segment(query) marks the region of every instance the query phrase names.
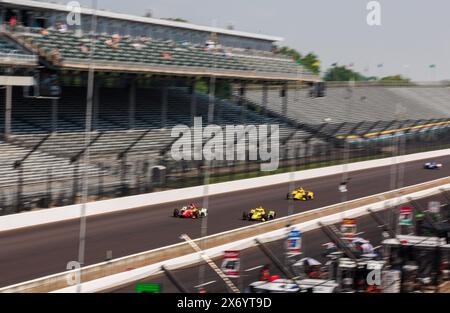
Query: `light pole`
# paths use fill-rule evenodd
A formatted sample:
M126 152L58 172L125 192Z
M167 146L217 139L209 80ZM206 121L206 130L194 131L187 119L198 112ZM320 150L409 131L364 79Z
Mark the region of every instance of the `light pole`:
M209 83L209 91L208 118L208 125L214 124L215 106L216 78L213 72L210 78ZM209 191L210 175L210 171L211 161L207 160L206 164L203 168L204 175L203 188L203 202L202 206L207 209L209 205ZM201 227L201 237L207 237L208 218L208 214L202 218ZM206 267L203 263L199 269L199 285L204 284ZM213 55L213 71L216 67L216 61ZM202 250L204 250L206 246L202 246ZM214 53L214 51L210 53Z
M86 208L88 199L89 177L88 178L89 170L89 158L92 124L92 117L95 71L93 61L95 50L95 35L97 27L97 18L96 13L98 5L98 0L92 0L92 11L93 9L91 20L91 43L89 65L87 92L86 111L85 132L85 148L83 161L85 167L83 173L83 179L82 202L80 213L80 222L79 243L78 256L79 270L78 275L77 293L81 293L81 270L85 262L86 223Z
M345 203L348 199L348 185L347 187L349 177L348 170L348 166L350 150L350 145L347 136L344 139L344 148L343 167L341 183L339 187L339 191L341 192L341 203ZM348 118L351 113L351 104L355 83L354 79L349 81L348 96L345 98L347 99L345 107L345 117ZM344 210L345 212L345 207Z
M404 168L405 166L399 158L403 158L402 157L404 153L405 141L405 135L404 131L399 131L398 133L394 133L392 138L393 142L393 160L391 164L391 190L395 190L403 187L404 175ZM402 124L402 119L404 118L405 108L401 103L396 103L395 110L396 120L399 121L399 126L403 125ZM388 217L388 223L393 223L394 221L395 212L391 211ZM394 207L398 206L400 202L400 198L397 203Z

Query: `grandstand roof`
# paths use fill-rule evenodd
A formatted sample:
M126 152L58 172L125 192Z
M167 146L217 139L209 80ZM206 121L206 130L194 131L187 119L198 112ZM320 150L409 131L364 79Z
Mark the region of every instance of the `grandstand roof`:
M98 16L109 18L139 22L158 25L174 27L200 31L209 32L214 32L220 34L263 40L274 42L285 40L281 37L245 32L214 27L204 26L188 23L178 22L154 18L141 17L139 16L113 12L101 10L98 10L94 13ZM46 2L26 0L0 0L0 3L5 3L13 5L61 11L70 12L66 5ZM91 15L94 11L94 10L90 8L81 8L81 14Z

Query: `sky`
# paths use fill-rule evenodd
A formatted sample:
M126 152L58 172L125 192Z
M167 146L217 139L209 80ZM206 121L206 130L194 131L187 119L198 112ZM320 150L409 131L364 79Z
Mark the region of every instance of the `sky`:
M155 18L175 17L184 18L195 24L222 27L233 24L236 30L280 36L286 39L279 45L287 45L303 53L313 52L317 54L322 62L322 70L326 70L331 64L346 65L354 64L353 69L367 76L384 76L401 74L417 81L425 81L450 79L450 0L378 0L381 6L381 26L368 26L367 19L368 11L366 7L371 0L205 0L98 0L98 8L141 16L150 10ZM92 0L77 0L84 6L91 6ZM430 64L435 64L436 68L430 68ZM60 4L70 2L59 0Z

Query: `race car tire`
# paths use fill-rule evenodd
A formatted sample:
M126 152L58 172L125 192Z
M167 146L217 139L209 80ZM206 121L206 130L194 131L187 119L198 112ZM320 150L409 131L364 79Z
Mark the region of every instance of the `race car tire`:
M245 211L243 214L243 220L247 220L248 219L248 215Z
M292 199L291 198L290 193L287 193L286 198L288 200Z
M179 215L179 209L174 209L173 213L173 217L178 217Z
M268 216L267 215L266 213L265 215L263 215L261 220L264 222L269 220Z
M193 213L192 217L195 219L198 219L199 218L199 214L200 213L197 212Z

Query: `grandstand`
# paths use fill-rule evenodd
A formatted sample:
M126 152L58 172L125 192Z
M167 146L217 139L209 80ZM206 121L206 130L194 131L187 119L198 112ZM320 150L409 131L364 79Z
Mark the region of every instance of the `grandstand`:
M283 110L283 101L287 101L287 115L310 126L325 135L337 137L344 136L362 136L374 133L413 127L417 130L419 126L423 128L436 127L447 127L450 120L450 87L425 87L421 86L413 87L359 86L353 88L341 87L328 88L326 97L310 97L308 88L290 88L286 94L286 100L280 97L280 88L271 88L267 93L269 110L281 114ZM258 106L262 105L261 87L253 86L246 92L246 98L249 102Z
M281 38L158 20L99 12L99 29L97 33L90 33L83 22L81 27L58 28L65 6L31 1L0 1L3 20L16 13L22 23L14 26L3 24L0 36L0 49L2 74L35 77L35 89L39 90L40 75L46 71L58 77L59 84L58 93L44 96L18 86L12 87L10 105L6 89L0 89L0 189L0 208L5 208L0 215L28 208L74 203L79 200L81 176L86 172L89 178L91 199L139 193L160 189L189 186L202 183L203 162L174 162L168 153L173 142L171 128L179 124L192 125L194 116L200 116L207 122L212 101L214 108L212 122L221 126L238 124L247 125L278 124L280 128L281 158L284 167L335 161L343 158L343 143L357 143L351 150L351 157L387 154L397 134L406 135L409 152L425 148L425 143L432 145L447 145L450 141L448 128L450 124L449 108L450 92L448 87L383 87L377 86L329 87L325 97L310 98L309 86L321 80L292 60L271 51L273 44ZM95 74L91 139L87 147L85 142L86 120L87 74L88 68L94 68ZM257 162L217 161L212 164L213 173L229 175L254 171ZM215 88L199 88L202 83L228 87L214 93ZM80 161L88 147L90 154L89 165ZM165 167L165 179L161 179L154 169ZM45 10L47 18L44 22L35 11ZM90 12L84 11L83 19L88 20ZM402 105L407 110L398 110Z

